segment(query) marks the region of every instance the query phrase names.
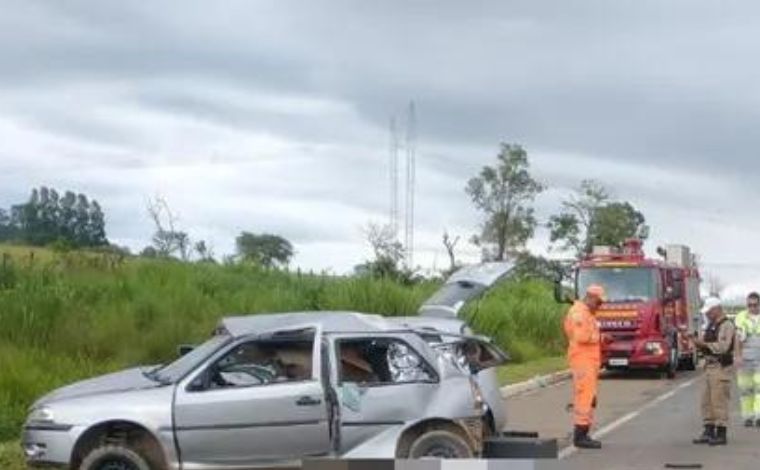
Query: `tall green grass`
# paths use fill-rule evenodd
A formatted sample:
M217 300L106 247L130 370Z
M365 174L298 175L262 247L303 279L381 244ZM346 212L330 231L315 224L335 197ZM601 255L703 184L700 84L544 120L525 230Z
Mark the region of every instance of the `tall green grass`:
M251 266L229 266L135 259L119 263L85 255L68 254L32 260L15 258L0 266L0 441L17 436L27 408L36 397L65 383L131 365L164 362L174 358L177 344L202 341L207 338L221 317L230 314L322 310L350 310L394 315L413 314L417 308L438 286L433 283L404 286L389 280L347 277L343 278L262 270ZM478 308L468 311L476 330L494 337L518 361L549 355L559 351L559 308L554 303L548 286L540 282L523 282L506 286L484 300Z

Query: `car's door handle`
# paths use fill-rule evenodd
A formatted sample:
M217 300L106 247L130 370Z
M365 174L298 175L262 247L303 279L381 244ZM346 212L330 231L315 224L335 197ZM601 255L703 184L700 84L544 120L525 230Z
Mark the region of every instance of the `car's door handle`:
M296 402L296 405L301 406L315 406L321 404L321 400L310 396L302 396L304 397L300 397Z

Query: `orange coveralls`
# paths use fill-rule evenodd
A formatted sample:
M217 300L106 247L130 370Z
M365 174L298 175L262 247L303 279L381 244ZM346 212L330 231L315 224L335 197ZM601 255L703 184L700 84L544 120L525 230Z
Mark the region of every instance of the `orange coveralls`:
M593 403L597 394L598 382L598 376L601 365L600 332L597 321L585 303L577 300L569 310L564 322L564 328L568 341L568 363L572 373L574 397L573 401L574 415L574 424L578 426L591 426L593 422Z

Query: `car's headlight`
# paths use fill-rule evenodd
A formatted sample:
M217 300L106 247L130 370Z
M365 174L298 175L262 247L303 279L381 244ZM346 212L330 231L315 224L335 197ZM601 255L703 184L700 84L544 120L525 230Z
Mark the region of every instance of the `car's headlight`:
M46 423L50 423L54 422L55 417L53 411L49 408L44 406L33 409L29 415L27 421L29 422Z

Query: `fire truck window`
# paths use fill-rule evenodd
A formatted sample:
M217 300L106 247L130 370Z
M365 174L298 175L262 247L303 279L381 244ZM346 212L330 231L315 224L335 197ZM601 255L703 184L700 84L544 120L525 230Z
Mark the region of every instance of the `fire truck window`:
M591 284L597 283L603 285L609 302L632 302L645 301L658 297L659 285L657 271L650 268L630 267L632 268L588 268L579 270L578 284L579 292L583 292Z

